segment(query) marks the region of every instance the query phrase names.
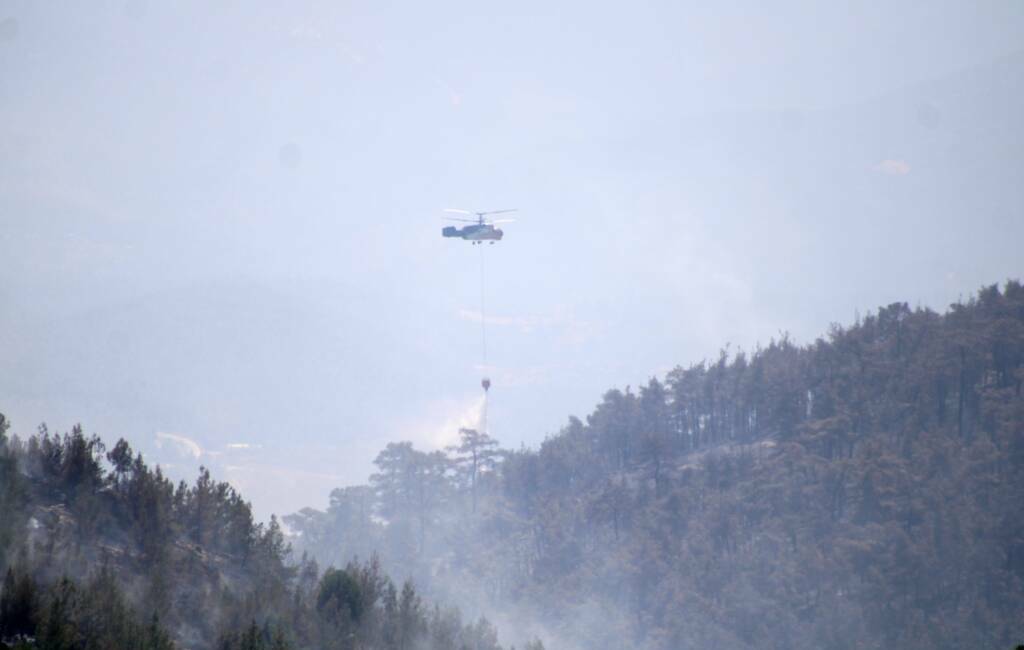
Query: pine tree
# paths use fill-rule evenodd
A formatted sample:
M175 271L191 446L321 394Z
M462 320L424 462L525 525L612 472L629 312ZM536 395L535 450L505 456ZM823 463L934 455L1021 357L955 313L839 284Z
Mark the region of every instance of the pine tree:
M494 469L498 456L498 441L492 438L485 432L480 432L474 429L463 428L459 430L460 438L460 443L448 449L456 454L454 461L455 465L467 482L472 496L472 513L477 511L478 491L481 474Z
M17 573L13 567L9 567L6 572L0 596L0 638L22 635L27 636L35 636L39 614L39 600L35 583L29 574Z

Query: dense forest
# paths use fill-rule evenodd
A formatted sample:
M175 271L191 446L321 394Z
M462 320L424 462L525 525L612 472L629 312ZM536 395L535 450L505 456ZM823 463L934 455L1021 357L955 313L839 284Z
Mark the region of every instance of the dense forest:
M635 389L609 390L585 421L575 417L536 449L505 450L485 432L463 428L458 446L428 453L407 442L390 443L380 452L370 484L335 489L327 511L308 509L265 524L254 522L249 504L231 487L202 470L194 484L174 484L121 440L110 449L82 430L17 439L0 415L0 648L433 649L499 650L498 634L521 647L687 649L722 647L809 648L1013 648L1024 636L1024 286L1012 281L987 288L942 314L894 303L803 347L784 337L748 353L723 351L716 360L678 368Z
M1011 281L988 287L943 313L894 303L803 347L784 336L748 353L724 351L712 361L679 368L636 389L609 390L585 421L575 418L536 449L503 450L486 433L463 429L459 446L444 451L422 452L406 442L389 444L377 458L370 485L336 489L326 512L310 509L285 517L297 547L328 564L378 552L389 572L413 576L430 594L488 612L526 634L538 633L551 647L693 649L720 647L820 648L1011 648L1024 637L1024 286Z
M294 648L409 650L501 650L494 626L484 619L466 625L455 608L426 605L410 581L396 586L373 555L321 572L314 560L293 557L278 522L255 523L248 503L227 483L216 482L204 468L193 485L171 483L158 468L152 469L121 439L109 452L97 436L86 436L80 427L62 436L50 434L45 427L25 442L8 436L9 423L0 415L0 612L0 648L59 650L125 649L170 650L174 647L225 650L283 650ZM542 650L542 644L528 642L526 650Z

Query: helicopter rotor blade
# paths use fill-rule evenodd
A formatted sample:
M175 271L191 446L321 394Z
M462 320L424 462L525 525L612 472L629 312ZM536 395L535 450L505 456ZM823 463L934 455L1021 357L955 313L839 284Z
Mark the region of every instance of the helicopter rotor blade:
M475 213L481 216L491 215L498 214L514 212L518 211L518 209L506 209L502 210L490 211L485 212Z
M448 208L444 208L443 211L453 213L457 213L471 215L476 213L466 210L462 209Z
M468 219L452 218L446 217L442 220L461 222L472 223L478 223L478 220L474 219Z
M492 224L511 223L516 221L516 219L500 219L498 220L487 221L484 223Z

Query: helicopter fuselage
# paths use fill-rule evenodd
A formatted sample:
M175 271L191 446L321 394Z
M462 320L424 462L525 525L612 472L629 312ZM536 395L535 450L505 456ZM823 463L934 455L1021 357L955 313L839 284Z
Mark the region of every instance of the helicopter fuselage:
M504 233L501 229L485 223L468 225L460 228L453 226L447 226L442 229L442 235L445 237L456 237L471 241L481 241L488 240L497 241L502 239Z

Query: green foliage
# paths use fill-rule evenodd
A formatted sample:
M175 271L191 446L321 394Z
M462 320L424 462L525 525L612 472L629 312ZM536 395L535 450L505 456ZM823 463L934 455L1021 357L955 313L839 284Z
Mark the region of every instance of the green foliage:
M344 570L330 568L321 579L316 563L303 559L296 567L287 563L292 551L275 516L266 524L253 522L250 507L228 484L217 482L202 468L194 485L172 485L158 468L152 469L121 439L106 456L109 472L101 464L105 448L97 437L86 438L79 426L64 436L53 436L44 427L23 445L6 439L2 459L27 471L19 499L9 501L13 533L11 545L19 550L18 563L6 572L0 596L0 641L26 647L83 650L117 648L168 650L174 646L169 628L190 647L235 650L283 650L296 647L434 650L425 640L433 633L411 581L398 592L374 556L366 563L349 562ZM413 463L426 463L407 475L421 478L438 457L416 452ZM472 637L475 626L463 626L456 615L452 620L459 635ZM5 485L11 486L20 473L4 474ZM104 522L104 526L83 524L82 517ZM24 526L31 511L39 520ZM129 587L134 597L130 600L123 595ZM103 561L95 571L96 557Z
M17 453L19 447L17 439L11 441L6 434L11 425L4 415L0 412L0 514L4 515L0 519L0 572L8 566L8 555L25 523L25 507L26 498L24 481L21 479Z
M498 455L497 450L499 443L484 432L466 428L459 429L460 443L447 450L456 454L451 463L456 469L456 478L459 482L468 487L472 497L472 513L476 512L479 493L479 485L483 473L491 471L495 468Z
M21 636L31 637L35 636L39 611L39 599L34 581L26 574L17 572L11 567L6 572L0 596L0 639Z
M5 638L22 646L59 649L126 648L166 650L174 646L163 622L196 648L283 650L294 647L412 649L441 647L423 644L433 633L413 584L406 582L399 594L374 557L367 563L350 562L344 570L329 569L321 579L315 562L286 563L291 551L276 517L266 524L253 522L250 506L227 484L215 481L203 467L194 485L172 485L158 468L152 469L121 439L106 456L110 470L103 469L104 447L98 437L86 437L79 426L64 436L52 436L45 427L23 445L5 439L0 460L5 461L1 495L10 515L1 521L11 522L9 547L27 549L30 531L35 529L32 554L22 553L19 566L7 571L0 597L0 644ZM443 478L446 461L438 455L412 452L401 462L384 469L394 473L396 494L406 500L404 514L431 506L425 499ZM337 494L334 503L348 509L350 522L369 522L372 511L358 504L365 495L348 490ZM475 626L463 626L456 616L448 621L459 636L473 638ZM88 559L97 554L113 559L94 572ZM122 594L127 583L137 596L133 605ZM23 525L31 511L42 518L31 527ZM27 489L19 481L18 466L25 467ZM147 620L137 612L152 612Z
M268 626L259 627L253 620L244 631L229 633L221 636L216 645L217 650L289 650L293 647L287 642L284 632L279 628L272 629Z
M155 615L147 622L126 602L117 580L107 568L103 568L82 587L66 576L46 589L41 589L30 575L8 571L0 599L0 648L3 640L17 641L15 647L28 647L46 650L104 650L112 648L131 648L139 650L173 650L174 643Z
M152 469L121 439L106 456L111 470L104 469L104 446L98 437L86 437L79 426L63 436L53 435L44 427L25 443L5 439L0 454L0 559L9 558L13 548L20 564L11 575L16 585L0 595L4 618L22 632L31 624L41 639L53 647L80 646L80 639L99 639L96 643L107 644L105 633L149 639L137 647L162 648L170 643L162 625L151 620L143 626L121 596L120 586L130 582L138 607L149 612L160 612L175 627L185 626L210 642L220 624L219 577L210 560L215 553L221 567L242 578L235 588L259 595L253 599L256 610L271 610L288 600L292 572L285 562L289 549L276 519L266 525L254 523L249 506L228 484L213 481L204 469L193 487L182 484L177 491L158 468ZM14 612L24 612L29 592L41 594L30 618ZM116 558L94 576L95 557ZM184 542L201 538L205 545Z
M325 573L320 582L316 605L317 611L323 616L334 621L349 621L358 622L363 614L363 600L358 582L347 571L330 568Z

